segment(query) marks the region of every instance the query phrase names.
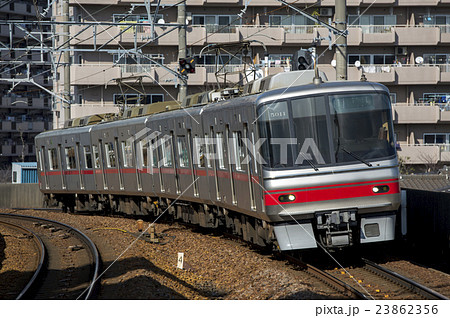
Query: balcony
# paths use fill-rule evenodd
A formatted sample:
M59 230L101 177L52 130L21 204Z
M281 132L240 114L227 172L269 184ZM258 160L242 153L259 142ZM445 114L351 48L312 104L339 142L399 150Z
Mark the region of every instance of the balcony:
M101 105L97 103L95 104L85 104L81 105L77 104L72 104L71 111L71 117L74 118L88 116L97 114L102 113L118 113L120 108L111 104L109 105Z
M440 81L440 67L433 65L427 65L403 65L400 67L395 67L395 70L397 78L397 84L404 85L409 85L411 84L415 85L436 84Z
M436 6L441 0L398 0L398 6Z
M47 96L46 97L38 98L16 97L5 97L1 98L0 103L0 107L5 108L11 108L18 109L22 108L31 109L49 109L51 100L51 98Z
M408 164L435 164L443 160L447 161L450 159L448 149L446 152L447 146L442 146L434 145L412 145L400 144L399 150L397 148L398 156L400 157Z
M112 64L98 64L100 65L93 64L71 65L71 85L96 85L100 84L104 85L110 82L110 80L121 77L120 68L115 66L111 63Z
M44 131L44 121L39 121L37 120L32 122L30 121L23 122L7 121L1 121L0 131L5 132L40 132Z
M437 45L440 40L440 31L439 27L432 27L410 26L400 26L398 25L394 27L396 35L396 45L417 45L421 46L428 45Z
M244 41L247 40L257 40L263 42L267 46L273 46L282 45L285 41L285 32L283 28L276 26L260 26L242 25L238 27L240 34L240 40ZM255 45L261 45L256 43L255 43Z
M440 108L436 106L417 106L412 105L408 106L394 106L395 117L394 124L433 124L437 123L440 119Z

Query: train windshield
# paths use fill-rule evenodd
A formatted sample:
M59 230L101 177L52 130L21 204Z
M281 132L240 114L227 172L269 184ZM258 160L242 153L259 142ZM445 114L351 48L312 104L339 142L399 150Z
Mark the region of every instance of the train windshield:
M266 104L258 109L258 119L260 138L266 138L260 149L267 167L274 168L313 168L317 170L321 166L361 162L370 166L371 160L395 156L395 151L392 133L391 113L389 99L386 94L376 93L367 94L344 94L323 96L307 97Z

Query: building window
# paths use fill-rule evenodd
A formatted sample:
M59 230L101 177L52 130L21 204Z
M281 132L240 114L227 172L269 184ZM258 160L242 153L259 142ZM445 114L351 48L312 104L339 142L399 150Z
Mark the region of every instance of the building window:
M425 144L448 144L449 142L448 135L450 134L440 133L424 133L423 137L424 143Z
M148 104L165 101L164 100L164 95L162 94L114 94L113 96L113 100L115 105L125 105L123 106L140 105Z
M391 65L395 64L395 55L391 54L349 54L348 57L348 64L350 65L354 65L356 61L361 61L359 62L363 65Z
M430 104L431 103L437 104L435 103L444 104L450 102L450 93L424 93L423 96L423 98L421 102Z
M423 56L424 60L424 64L449 64L450 62L450 54L424 54Z
M315 25L315 22L301 15L270 15L269 18L269 25L272 26L286 26L297 25L302 26L311 25Z
M193 15L193 25L201 26L205 26L208 33L235 33L236 31L235 25L241 25L241 19L236 15Z

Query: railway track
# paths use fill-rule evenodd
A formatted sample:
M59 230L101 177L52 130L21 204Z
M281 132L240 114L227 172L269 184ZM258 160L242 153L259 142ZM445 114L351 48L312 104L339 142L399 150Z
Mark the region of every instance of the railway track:
M281 254L283 258L284 258L291 263L296 265L300 267L311 275L322 281L324 283L337 291L348 298L364 300L369 299L365 294L359 291L347 283L324 271L310 264L306 263L295 257L291 256L287 254Z
M326 272L351 286L355 289L366 295L367 298L380 300L383 299L395 299L408 300L416 299L443 300L448 298L431 289L416 282L408 278L390 270L371 261L363 258L360 266L342 269L336 269Z
M30 291L37 282L38 279L45 264L46 254L44 245L42 241L39 236L29 229L19 225L4 221L0 220L0 226L5 227L22 235L15 239L19 240L22 238L30 240L32 243L36 252L31 254L36 255L35 260L35 266L34 271L25 286L18 294L14 299L18 300L22 299L27 296ZM20 286L9 284L8 286L8 290L4 290L2 293L12 295L22 286Z
M46 266L41 266L40 274L33 275L34 279L27 285L27 289L19 295L20 298L45 299L89 299L93 296L100 267L100 259L99 254L95 245L84 233L68 225L52 220L29 216L22 215L0 214L0 221L10 224L18 229L23 227L23 231L27 228L33 227L34 235L39 237L46 252L45 263Z

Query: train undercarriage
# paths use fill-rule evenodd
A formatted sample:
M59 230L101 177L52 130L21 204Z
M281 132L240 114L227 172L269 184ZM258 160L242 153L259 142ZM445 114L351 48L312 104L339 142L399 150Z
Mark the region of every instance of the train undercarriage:
M172 199L164 198L154 198L150 197L92 194L45 194L45 205L48 207L61 207L62 211L72 213L76 211L83 212L100 212L104 214L112 214L121 213L134 216L150 216L158 218L171 218L174 220L180 220L188 224L197 225L203 228L216 229L221 228L234 235L241 237L245 241L263 247L276 247L276 241L272 225L265 221L241 214L224 208L198 203L178 201L175 204Z

